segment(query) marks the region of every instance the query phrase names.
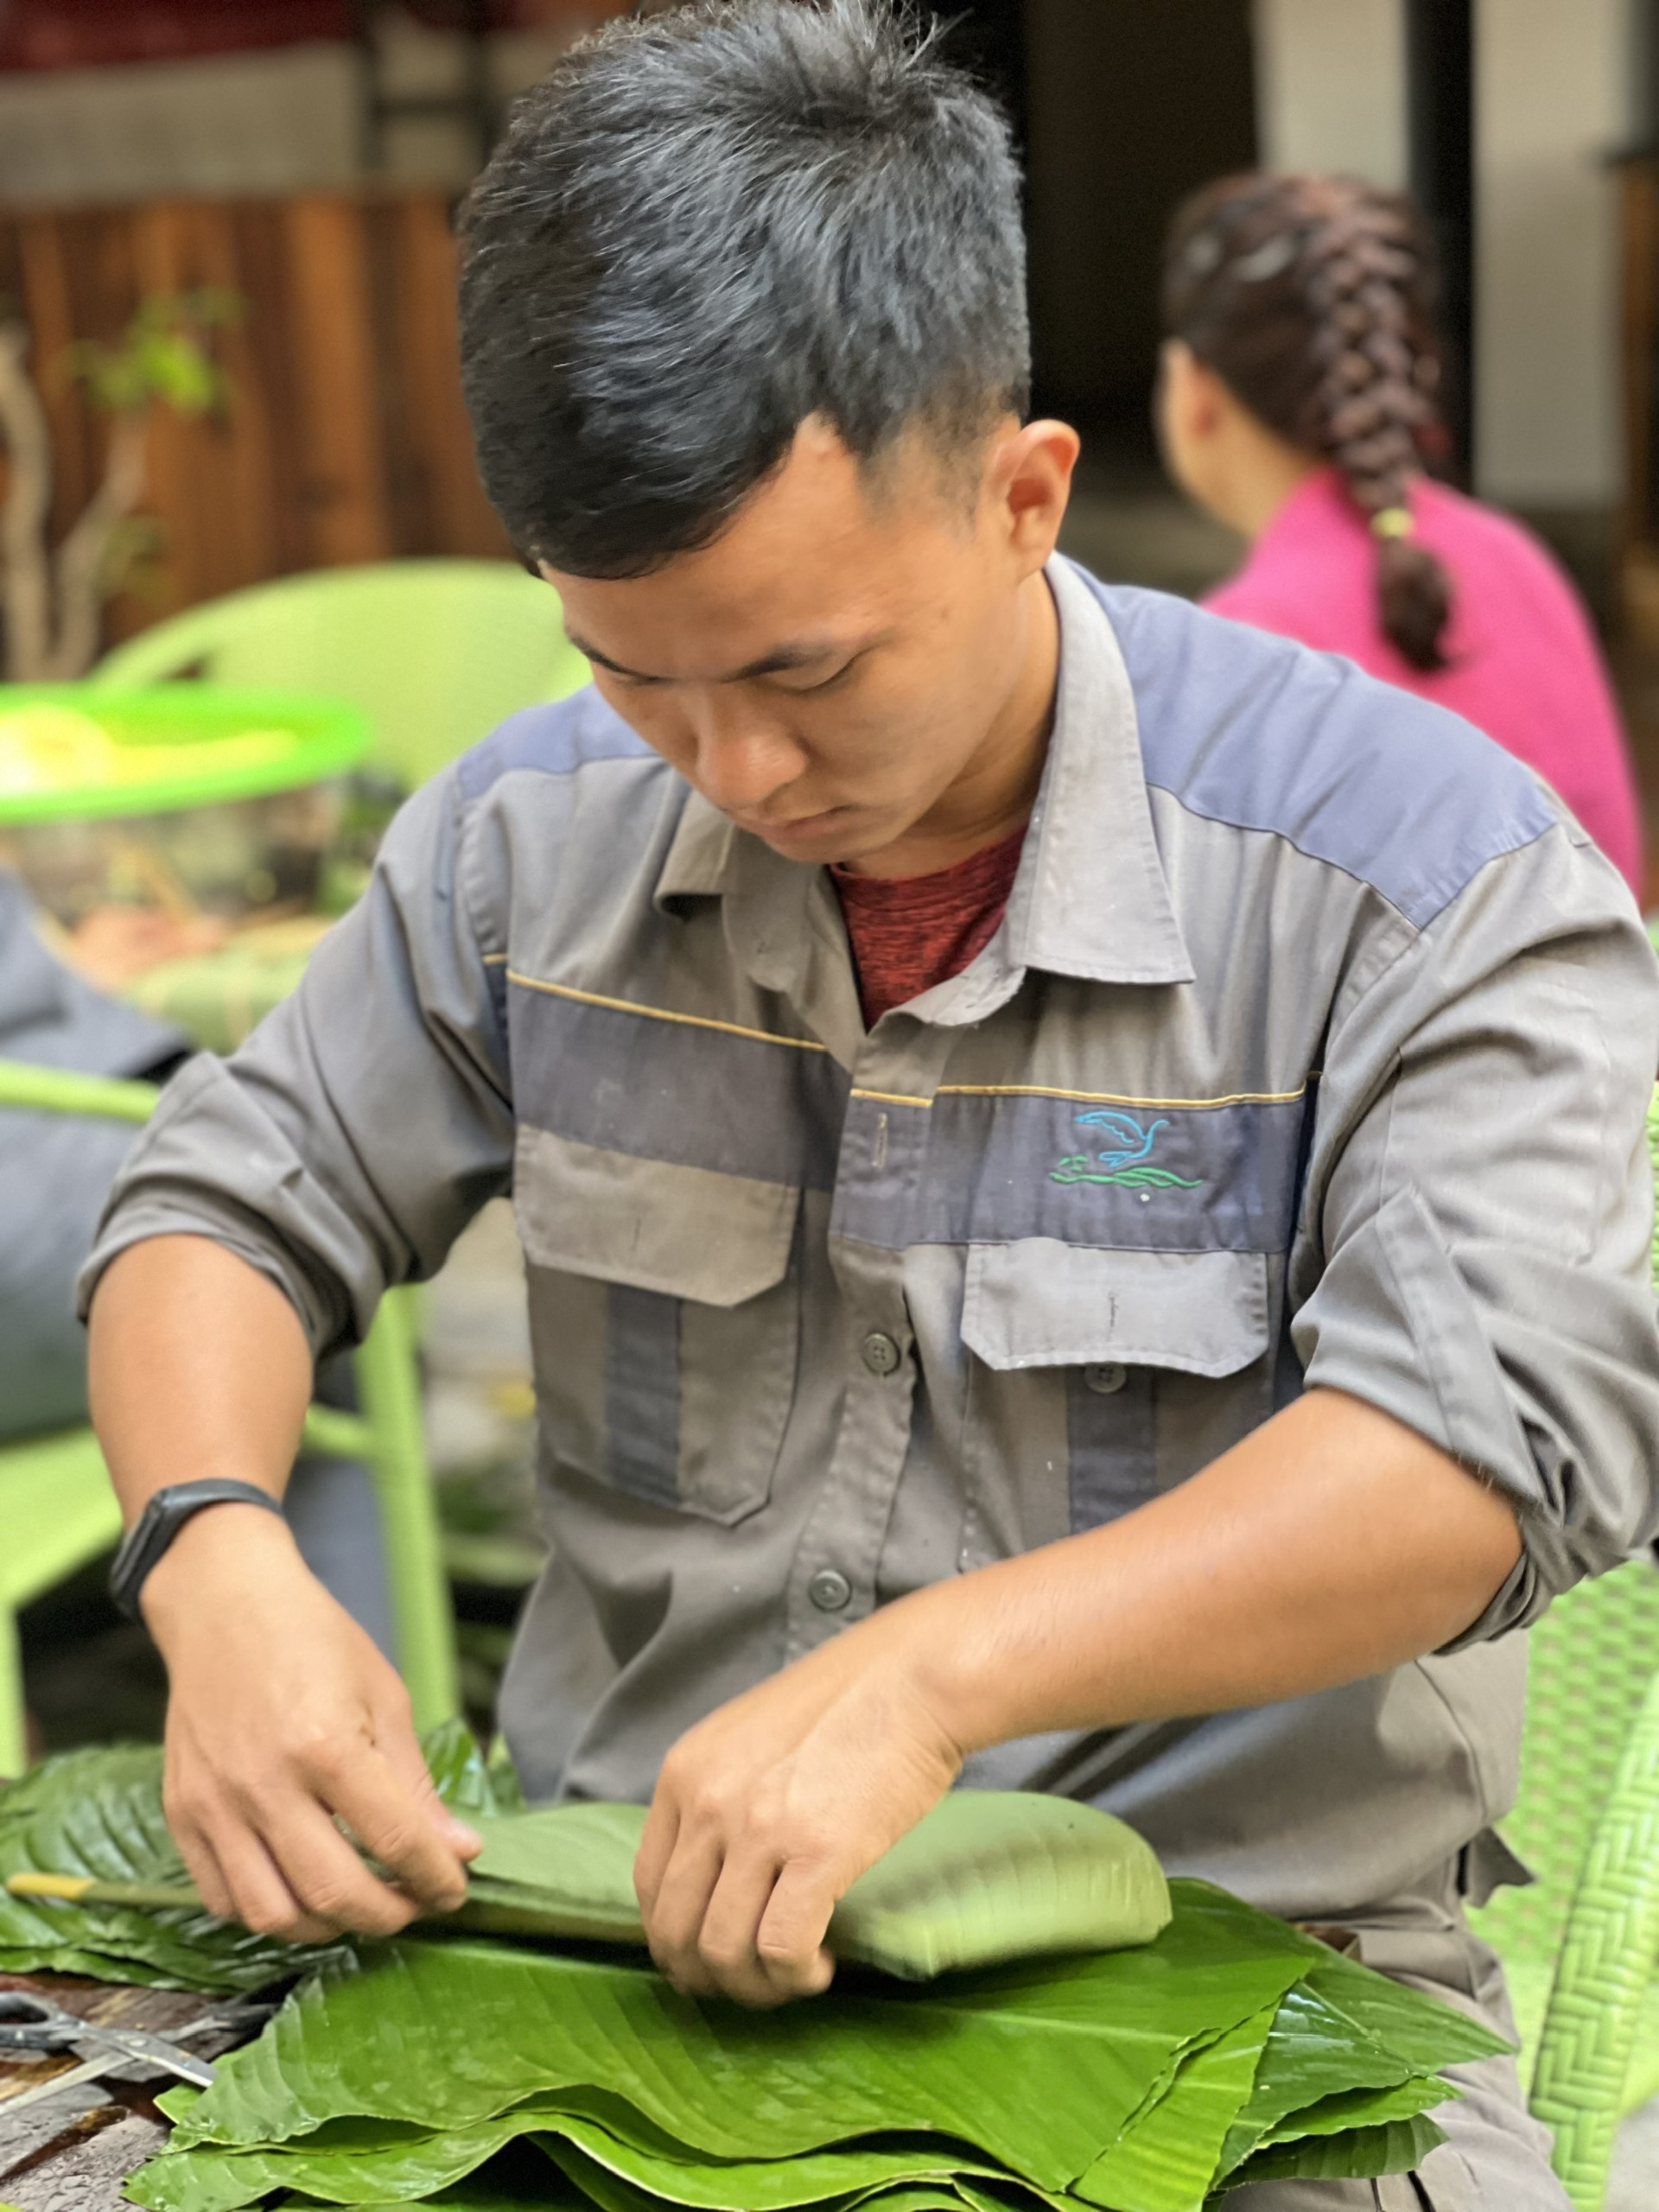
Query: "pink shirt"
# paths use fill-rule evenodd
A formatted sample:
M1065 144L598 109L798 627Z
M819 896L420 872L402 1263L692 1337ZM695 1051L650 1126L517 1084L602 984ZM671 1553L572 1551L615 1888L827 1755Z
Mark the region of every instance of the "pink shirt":
M1454 606L1445 643L1452 666L1435 673L1419 672L1406 661L1381 631L1375 594L1375 540L1334 471L1325 468L1299 486L1253 547L1240 573L1210 594L1205 604L1219 613L1349 658L1371 674L1456 711L1531 766L1557 792L1642 899L1642 828L1632 771L1611 688L1586 614L1568 583L1541 546L1512 519L1426 478L1414 486L1411 502L1421 540L1441 557L1454 581Z

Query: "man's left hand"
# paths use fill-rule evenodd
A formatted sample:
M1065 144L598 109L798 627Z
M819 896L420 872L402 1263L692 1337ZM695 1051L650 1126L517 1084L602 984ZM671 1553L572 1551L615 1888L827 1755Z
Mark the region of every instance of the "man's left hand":
M724 1993L751 2005L768 2006L825 1989L836 1969L824 1940L833 1908L852 1882L925 1814L954 1783L963 1756L906 1661L899 1606L874 1616L718 1710L681 1738L664 1763L636 1865L635 1881L653 1959L679 1989L696 1994Z
M635 1869L652 1955L680 1988L766 2005L823 1990L835 1969L823 1940L834 1907L847 1888L943 1796L971 1752L1026 1737L1260 1707L1384 1672L1462 1637L1506 1582L1522 1551L1516 1508L1500 1492L1388 1413L1331 1389L1309 1390L1198 1474L1114 1522L906 1594L715 1713L683 1736L664 1762Z

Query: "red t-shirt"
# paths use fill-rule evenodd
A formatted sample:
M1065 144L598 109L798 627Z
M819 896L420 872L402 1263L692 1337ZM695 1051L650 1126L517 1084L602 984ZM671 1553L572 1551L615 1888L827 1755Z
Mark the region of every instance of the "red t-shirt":
M873 1028L882 1014L966 969L993 937L1002 918L1014 885L1025 834L1024 825L1012 836L944 870L913 878L878 879L833 866L830 872L838 894L850 942L866 1025Z

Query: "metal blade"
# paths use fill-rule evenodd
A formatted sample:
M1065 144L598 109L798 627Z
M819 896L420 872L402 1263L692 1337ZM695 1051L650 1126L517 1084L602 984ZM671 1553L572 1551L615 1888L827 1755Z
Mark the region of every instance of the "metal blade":
M215 2069L210 2063L178 2049L170 2038L145 2031L88 2022L82 2041L101 2045L115 2057L130 2063L159 2067L198 2087L211 2087L215 2078Z
M12 2097L0 2101L0 2132L3 2132L13 2115L29 2107L102 2075L121 2062L119 2054L111 2053L103 2057L85 2063Z

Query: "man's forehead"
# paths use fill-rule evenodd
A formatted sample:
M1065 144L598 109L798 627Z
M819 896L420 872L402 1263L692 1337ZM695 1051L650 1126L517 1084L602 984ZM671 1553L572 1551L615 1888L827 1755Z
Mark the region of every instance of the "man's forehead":
M542 575L561 594L570 639L597 664L625 677L659 681L738 681L845 661L896 628L931 598L947 554L950 518L937 499L901 497L891 475L879 489L838 442L828 450L821 435L803 448L804 430L788 462L762 486L720 537L635 578L583 579L542 564Z

